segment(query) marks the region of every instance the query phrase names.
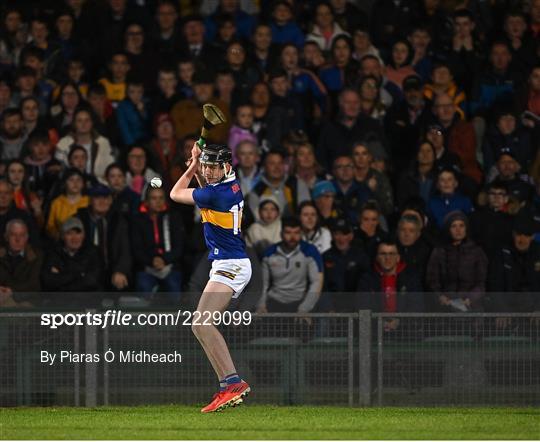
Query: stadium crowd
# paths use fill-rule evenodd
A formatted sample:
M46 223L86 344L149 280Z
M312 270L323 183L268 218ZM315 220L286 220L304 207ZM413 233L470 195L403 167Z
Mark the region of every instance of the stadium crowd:
M169 190L183 172L202 123L202 104L213 103L225 112L228 122L212 130L210 142L229 144L245 200L242 229L253 264L253 279L247 291L255 294L247 308L263 312L350 312L365 308L387 312L460 311L530 312L540 308L540 0L379 0L372 2L286 0L270 1L109 0L3 1L0 41L0 231L0 307L56 306L62 308L100 306L102 292L139 293L151 302L182 303L184 293L200 291L207 281L209 268L198 211L169 201ZM162 189L148 186L154 176L163 178Z

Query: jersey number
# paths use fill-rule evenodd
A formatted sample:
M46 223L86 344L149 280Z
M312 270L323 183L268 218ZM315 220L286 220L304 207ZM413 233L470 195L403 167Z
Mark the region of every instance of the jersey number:
M240 203L233 206L230 210L231 213L232 211L233 217L233 232L236 236L241 230L242 215L243 211L244 201L241 201Z

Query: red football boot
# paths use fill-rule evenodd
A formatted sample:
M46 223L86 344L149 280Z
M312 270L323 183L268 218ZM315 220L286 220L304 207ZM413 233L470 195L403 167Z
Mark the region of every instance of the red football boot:
M212 402L201 410L202 413L217 412L221 411L229 407L234 407L243 403L243 398L247 396L250 391L250 386L244 381L230 385L228 385L224 391L216 393L213 397Z

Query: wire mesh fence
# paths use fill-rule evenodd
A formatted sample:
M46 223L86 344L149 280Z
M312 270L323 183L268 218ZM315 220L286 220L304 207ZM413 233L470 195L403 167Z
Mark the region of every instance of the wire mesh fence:
M334 313L322 314L271 313L250 316L250 322L218 326L229 347L238 372L250 383L253 392L249 403L406 406L411 405L540 405L540 313L504 314L376 313L362 311L354 313ZM41 312L0 312L0 406L39 405L126 405L184 403L189 404L207 402L217 387L217 378L188 322L149 324L148 317L162 314L174 318L177 311L130 311L130 323L93 324L44 326ZM180 354L180 359L162 362L139 358L142 354L151 355ZM111 310L82 312L104 316ZM108 350L116 357L108 362L104 356ZM94 354L99 355L99 360L91 359ZM143 316L147 323L138 323Z
M376 383L374 401L378 405L454 405L458 406L477 405L540 405L540 318L538 314L494 314L470 313L445 315L431 314L373 314L377 345L374 350Z

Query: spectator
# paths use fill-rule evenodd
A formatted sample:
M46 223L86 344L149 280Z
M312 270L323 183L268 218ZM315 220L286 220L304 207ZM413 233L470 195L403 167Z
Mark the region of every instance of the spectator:
M433 104L433 109L437 124L441 127L445 143L449 151L459 156L462 170L464 174L474 179L477 183L481 183L482 175L476 157L476 137L474 128L471 123L461 120L456 110L456 106L452 98L447 93L441 93L435 97Z
M85 246L94 245L99 251L100 259L103 264L105 287L121 290L127 288L129 279L131 275L131 258L128 225L121 213L112 210L113 197L111 189L101 183L88 190L90 201L88 207L79 209L76 215L83 222L85 234Z
M46 133L38 132L34 132L29 138L27 142L29 153L23 160L27 169L29 186L30 190L36 193L39 197L43 198L49 195L51 189L54 183L59 178L62 168L62 164L52 156L52 146Z
M355 178L359 183L363 183L370 189L385 215L390 214L393 210L393 198L391 184L387 177L382 173L372 167L374 157L375 149L368 149L368 142L355 142L352 151L352 155L355 168Z
M111 211L116 211L122 214L127 219L138 212L140 201L140 196L127 185L125 170L117 163L112 163L106 170L105 175L107 182L107 184L111 190L113 200L111 208Z
M426 268L431 252L431 247L422 235L422 223L416 216L409 214L401 215L397 228L397 239L401 260L418 275L422 288L424 285Z
M137 142L144 142L149 140L150 136L149 125L150 127L150 116L148 106L144 94L144 86L140 80L132 78L126 82L126 97L118 103L116 114L122 140L124 145L131 145Z
M364 250L371 260L375 257L378 244L386 238L388 234L381 228L381 218L382 214L378 205L375 201L370 200L362 206L359 212L357 220L357 228L355 232L355 242L357 246Z
M23 121L21 112L17 109L9 108L2 113L0 125L0 159L4 161L21 157L22 152L24 141L25 143Z
M172 68L168 67L161 67L158 72L157 83L157 92L153 94L150 104L150 112L152 117L154 117L161 113L169 113L173 107L181 98L181 97L177 90L178 86L178 79L176 71Z
M259 174L258 165L260 157L257 144L248 140L245 140L238 143L236 151L236 176L240 183L241 189L244 196L247 196L251 191L259 179Z
M165 198L165 191L161 188L149 188L146 193L146 197L138 215L134 220L131 241L133 258L136 271L136 279L135 286L137 291L144 297L149 299L156 288L167 292L167 300L174 305L179 302L181 294L181 274L178 268L179 261L182 254L185 240L183 224L179 216L168 208Z
M115 110L110 102L107 98L105 89L103 85L98 83L93 85L89 89L87 99L94 116L94 124L95 130L105 138L109 140L110 144L114 146L120 146L121 142Z
M267 154L264 161L262 173L258 182L253 189L247 196L248 203L252 213L257 214L261 198L268 195L274 195L278 201L280 212L286 216L296 213L296 209L300 203L309 198L309 189L302 182L298 182L297 188L293 188L290 180L285 173L284 153L278 151L272 151Z
M325 122L322 127L317 148L317 156L322 166L328 169L336 158L341 155L351 155L354 142L366 138L370 135L382 140L382 132L381 127L377 121L361 113L361 104L360 97L357 91L353 89L344 89L340 94L338 101L339 103L339 114L335 119Z
M335 197L336 204L345 215L349 222L356 223L358 212L360 208L366 202L374 196L365 183L361 183L355 179L354 170L354 162L350 156L340 156L335 159L333 167L333 174L334 178L332 181L336 192Z
M374 55L366 54L360 61L360 72L361 76L374 76L377 80L379 87L381 100L386 107L390 107L395 102L399 101L402 97L402 93L399 87L388 79L384 74L385 72L385 68L380 58Z
M266 251L262 262L263 272L263 292L258 304L257 311L261 313L268 312L297 312L304 313L311 312L319 299L323 276L322 258L314 246L301 241L301 226L299 220L292 218L285 218L282 223L281 242L273 245Z
M151 144L152 148L152 153L159 165L157 170L164 180L165 188L171 188L173 183L171 177L171 173L175 160L178 155L177 150L180 147L175 135L174 123L167 113L157 114L154 121L154 129L155 137Z
M314 149L312 145L308 143L297 145L293 155L293 181L296 180L295 186L299 186L301 183L311 191L317 182L326 178L322 167L318 163L316 159Z
M397 203L400 208L410 199L420 197L427 205L434 194L436 177L436 155L435 148L431 142L425 139L419 143L416 159L411 166L404 171L401 176L397 188Z
M41 275L42 284L44 289L55 293L48 295L48 300L51 305L60 308L95 308L100 306L102 295L98 292L103 289L102 282L102 264L97 249L93 246L84 247L85 233L83 223L77 217L70 217L63 222L60 231L60 240L55 247L49 250L44 259Z
M254 17L249 14L240 8L237 0L230 1L220 0L216 9L205 21L206 31L206 37L210 40L214 40L217 30L217 22L221 16L225 14L232 15L235 21L236 28L240 37L247 40L252 34L255 23Z
M20 160L11 160L6 167L6 173L7 181L12 185L13 189L14 202L16 207L27 212L32 215L39 227L43 226L44 222L44 216L42 208L43 199L38 197L35 193L30 190L28 178L26 174L26 169L24 163Z
M343 87L352 85L356 79L358 68L358 62L352 58L353 48L353 44L349 36L345 35L339 35L333 41L331 47L331 54L332 64L328 67L320 70L319 76L327 89L331 95L332 103L337 103L337 96Z
M19 219L25 222L29 233L30 243L35 247L39 246L39 238L37 226L28 212L17 208L14 203L14 190L11 184L4 179L0 179L0 232L6 232L6 227L8 222L14 219Z
M358 284L358 309L365 310L371 310L375 312L396 313L408 312L415 313L424 311L424 305L421 291L422 287L418 274L401 259L397 244L389 239L378 244L376 257L374 261L373 268L364 273L361 277ZM397 330L400 325L401 320L397 318L384 318L383 331L390 332Z
M70 82L67 82L61 86L58 92L57 114L53 116L53 122L56 129L62 137L67 134L72 126L75 112L81 103L83 99L76 85Z
M330 231L327 227L321 226L321 222L316 205L311 201L304 201L299 205L298 212L298 217L300 221L302 230L302 240L315 246L321 255L331 247L331 241L332 239Z
M271 28L272 27L264 23L259 23L255 28L252 39L253 41L253 45L251 57L261 72L268 72L275 56L275 47L272 46L273 33Z
M107 166L114 161L112 150L109 141L98 133L94 128L93 120L90 111L84 108L80 108L74 113L71 133L59 140L55 153L55 158L67 165L68 161L68 155L73 144L76 144L84 147L88 156L88 160L86 166L86 172L95 175L100 181L104 181L104 173Z
M146 91L153 91L156 85L155 81L157 73L158 60L154 52L149 49L149 45L146 43L146 39L144 27L140 23L133 22L126 27L124 33L124 50L130 66L130 75L137 79Z
M352 58L359 62L366 56L373 56L379 60L382 64L382 59L380 55L379 51L373 44L369 33L367 27L361 26L354 29L352 33L353 43L353 51ZM351 3L347 3L347 5L351 5Z
M533 188L530 182L528 175L519 173L521 168L516 158L515 152L509 148L504 148L499 151L498 158L496 165L495 175L492 179L498 178L506 184L509 194L521 204L523 204L529 201L533 193Z
M225 65L233 74L235 85L235 95L240 102L245 101L249 98L250 92L253 87L260 79L260 73L256 67L252 65L251 61L246 57L246 50L243 43L240 41L231 41L227 46L225 57Z
M277 44L284 44L291 43L299 48L303 48L305 37L297 23L294 20L294 13L291 5L289 2L281 0L274 3L272 13L272 20L270 25L271 33L272 43ZM256 32L260 28L256 27Z
M375 76L367 75L369 76L364 76L360 79L358 89L359 89L361 104L361 112L367 116L382 123L385 117L387 108L381 99L380 88Z
M508 245L511 238L512 224L513 218L509 213L509 196L507 187L505 183L499 180L495 180L487 185L487 205L480 208L471 214L470 220L471 228L471 235L479 246L483 249L487 256L491 257L495 251Z
M348 220L344 218L336 219L331 225L332 235L332 247L323 254L324 272L324 289L318 304L318 310L325 312L344 312L349 313L357 310L357 304L356 295L359 277L369 269L369 259L363 250L355 246L353 242L354 236L352 228Z
M13 219L7 223L5 232L6 246L0 248L0 307L31 307L38 303L39 299L34 292L39 292L41 288L39 276L43 258L41 251L32 247L29 243L29 237L28 228L25 222L19 219Z
M108 67L110 72L108 76L100 79L99 82L105 88L107 99L111 101L114 107L122 100L126 97L126 83L127 75L131 68L127 55L122 52L115 52L111 57Z
M414 54L412 48L407 40L401 39L393 43L389 65L387 65L386 72L387 79L402 89L403 81L407 76L415 75L416 73L411 64Z
M312 191L312 199L316 206L320 217L321 224L328 227L335 219L342 216L341 210L335 203L336 190L332 182L324 180L326 181L320 181L316 183Z
M533 156L531 149L532 145L529 130L522 126L514 113L511 109L502 109L495 114L494 124L489 125L485 135L483 146L483 163L484 171L489 174L501 149L508 148L513 151L522 169L528 169Z
M424 88L424 95L429 104L432 105L436 96L443 93L448 95L453 101L457 113L461 119L465 119L466 107L467 103L465 94L458 86L455 82L452 73L451 68L447 63L439 62L433 66L431 73L431 83L426 84Z
M84 189L88 189L94 185L98 182L97 178L92 174L87 172L88 157L88 153L84 147L80 145L74 144L70 147L70 149L68 156L68 168L73 168L79 170L82 174L84 181ZM56 195L57 191L52 193Z
M322 2L315 6L313 25L311 32L306 36L306 41L315 41L323 51L329 51L331 48L334 41L338 36L343 35L349 36L349 34L341 28L341 27L335 20L334 12L330 4Z
M228 107L219 99L213 98L214 90L214 77L208 71L198 71L193 78L194 86L194 97L190 99L185 99L178 102L171 110L171 117L174 121L177 137L183 137L189 134L199 132L203 122L202 106L207 103L214 104L223 111L227 121L230 121L230 115ZM225 123L218 126L210 132L210 138L207 142L226 143L229 128L229 124Z
M280 209L277 201L272 195L262 198L259 207L259 221L255 222L247 229L246 236L246 244L254 249L258 257L262 258L263 254L270 246L279 242L281 238L282 224L280 216Z
M444 232L447 236L447 244L434 249L428 262L426 273L426 285L434 294L436 302L443 311L465 312L483 309L482 301L484 296L488 262L485 253L469 237L469 228L467 216L462 212L458 210L449 213L444 219Z
M445 217L451 212L458 210L468 215L473 211L473 206L471 200L467 197L463 195L457 190L459 183L456 170L449 168L441 168L437 174L436 185L438 193L431 197L428 202L428 206L429 214L439 228L443 228L445 221Z
M359 9L356 5L345 0L330 0L330 3L333 9L336 22L346 31L350 32L354 29L367 26L368 21L368 16L363 10Z
M233 166L238 163L234 160L236 157L236 151L238 144L242 141L249 141L256 143L256 138L253 132L253 124L254 118L252 105L247 104L237 106L236 111L235 124L231 127L227 144L232 151L233 155Z
M152 38L152 46L159 55L161 60L171 58L182 51L182 38L178 22L178 16L177 3L170 0L161 0L157 6L155 18L156 26Z
M188 15L183 18L182 30L183 34L184 48L183 53L184 57L191 57L195 63L196 70L212 69L215 61L221 59L222 54L217 53L212 45L205 40L205 25L201 16L195 15Z
M89 202L88 196L83 195L84 183L84 178L82 173L76 169L68 169L63 177L63 191L61 195L53 199L49 211L46 227L46 231L49 237L53 239L58 239L62 230L62 226L66 220L76 214L78 209L88 206Z
M127 163L126 182L135 193L143 197L146 193L149 184L153 177L157 177L161 178L148 164L149 159L145 148L139 145L134 145L127 151Z
M490 300L489 307L491 311L515 313L538 311L540 307L540 275L537 263L540 261L540 245L533 240L536 230L534 223L530 218L517 216L512 229L512 239L510 244L495 251L490 260L489 271L487 286ZM509 325L509 318L496 318L497 326Z
M420 137L421 128L425 127L430 114L422 93L422 84L421 80L416 74L405 78L403 81L403 93L404 99L394 103L386 112L384 124L388 137L391 156L394 164L407 164L414 160L415 148Z

